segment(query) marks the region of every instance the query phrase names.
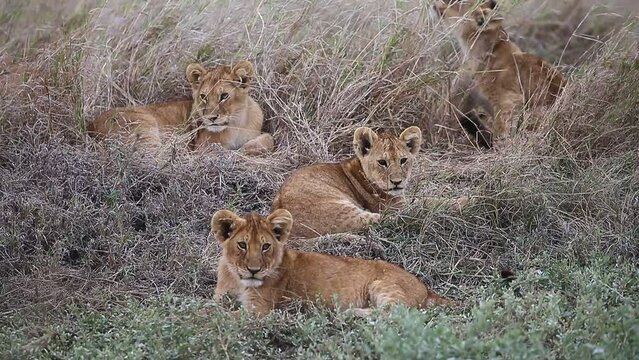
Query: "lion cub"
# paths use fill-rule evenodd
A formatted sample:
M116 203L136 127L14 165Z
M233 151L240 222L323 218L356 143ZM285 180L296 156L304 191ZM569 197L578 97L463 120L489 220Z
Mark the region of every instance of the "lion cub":
M221 243L223 254L218 266L218 280L214 295L218 301L226 292L238 297L246 309L259 316L264 315L291 299L300 299L308 301L319 301L326 306L354 307L356 314L367 315L371 307L402 303L408 306L422 308L437 304L453 303L431 291L417 278L401 268L381 260L367 260L286 249L286 245L293 223L293 218L287 210L277 209L265 218L253 213L242 218L228 210L220 210L212 216L211 225L215 238Z
M217 143L227 149L239 149L249 154L256 154L271 151L273 147L273 139L270 134L261 133L263 114L261 108L249 94L250 86L254 77L254 67L249 61L242 61L232 67L223 65L207 69L198 64L190 64L186 70L186 76L192 88L192 99L137 107L118 108L107 111L88 124L88 134L98 137L121 135L129 136L145 148L152 151L159 149L168 136L178 131L196 133L190 145L194 148L202 148L210 144Z
M399 137L386 133L377 134L369 128L364 127L356 129L353 141L355 156L340 163L314 165L299 169L293 172L284 183L274 201L272 209L288 209L296 219L296 224L292 230L292 237L314 237L324 234L356 231L380 220L380 212L390 206L400 203L403 198L403 192L411 172L415 156L419 151L422 140L421 130L414 126L403 131Z
M503 19L496 15L496 2L492 0L477 1L471 0L461 0L445 1L437 0L433 6L432 12L435 17L446 20L454 26L456 36L464 54L464 64L454 85L452 102L455 116L462 126L472 134L480 136L479 143L487 147L491 146L490 134L483 131L485 127L481 124L478 116L471 110L479 104L492 118L492 137L503 138L515 132L517 124L513 123L513 116L521 106L533 107L552 103L561 92L566 82L562 74L541 58L524 52L510 40L503 26Z

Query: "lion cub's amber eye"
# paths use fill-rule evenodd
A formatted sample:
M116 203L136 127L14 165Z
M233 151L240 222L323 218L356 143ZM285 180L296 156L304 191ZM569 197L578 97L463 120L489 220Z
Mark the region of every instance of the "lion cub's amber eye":
M269 250L271 246L271 244L267 243L266 243L262 245L262 251L265 252Z
M220 96L220 101L224 101L224 100L228 99L229 95L228 93L222 93Z
M479 26L483 26L485 22L485 20L482 16L482 18L477 19L477 22Z
M387 161L382 159L383 160L378 160L377 162L380 166L385 167L389 166L388 165Z
M205 94L200 94L200 98L202 102L206 103L207 99L207 95Z
M245 251L247 249L247 245L246 242L242 241L240 242L237 243L237 244L240 249Z
M400 164L403 165L407 162L407 158L403 157L405 158L401 158L400 160Z

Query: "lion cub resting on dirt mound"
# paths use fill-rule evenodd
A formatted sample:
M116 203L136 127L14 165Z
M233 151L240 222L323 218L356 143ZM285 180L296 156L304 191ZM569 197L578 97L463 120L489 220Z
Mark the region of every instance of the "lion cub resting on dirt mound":
M273 137L269 134L261 133L263 114L259 104L248 95L254 72L253 65L247 61L242 61L232 67L223 65L207 69L198 64L190 64L186 70L186 76L192 87L192 100L187 100L144 106L112 109L102 114L87 126L89 134L98 137L117 135L129 136L132 141L139 142L145 150L157 151L170 136L178 131L196 133L191 145L195 148L202 148L210 144L217 143L227 149L239 149L249 154L268 152L273 149Z
M293 224L293 218L287 210L278 209L265 218L253 213L242 218L228 210L220 210L212 216L211 225L215 238L221 243L223 254L218 266L218 280L214 295L218 301L226 293L238 296L246 309L259 316L263 315L293 299L312 301L318 300L326 306L354 307L356 314L366 315L371 307L402 303L408 306L422 308L437 304L453 303L431 291L417 278L401 268L381 260L367 260L291 250L285 247Z
M410 174L415 155L419 152L422 140L421 130L414 126L403 131L399 137L386 133L377 134L370 129L364 127L356 129L353 140L355 156L340 163L328 164L317 164L296 170L287 179L276 196L272 209L288 209L296 219L296 224L292 230L292 237L314 237L324 234L356 231L380 220L380 212L390 206L398 204L403 200L403 191Z
M517 124L512 121L518 109L524 106L534 107L553 103L562 90L566 82L562 74L541 58L524 52L512 42L503 27L503 19L496 15L496 2L492 0L479 1L471 0L461 0L445 1L437 0L434 5L432 13L435 17L445 19L454 25L455 32L465 57L464 62L454 86L452 104L456 118L471 135L478 136L479 145L491 147L491 137L502 138L515 132ZM479 104L493 119L491 136L472 109Z

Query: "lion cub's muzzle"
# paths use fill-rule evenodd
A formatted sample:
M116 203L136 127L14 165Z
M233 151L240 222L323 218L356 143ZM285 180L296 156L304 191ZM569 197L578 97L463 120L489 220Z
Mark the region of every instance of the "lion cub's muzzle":
M249 287L260 287L263 283L263 278L265 277L265 273L264 269L260 267L256 269L247 267L246 269L242 269L239 273L240 280L244 286Z
M219 115L209 116L201 116L196 122L197 127L203 127L210 131L215 132L223 131L229 123L228 117L220 117Z
M390 180L390 185L386 191L392 195L401 195L403 192L405 187L404 186L404 181L402 180Z

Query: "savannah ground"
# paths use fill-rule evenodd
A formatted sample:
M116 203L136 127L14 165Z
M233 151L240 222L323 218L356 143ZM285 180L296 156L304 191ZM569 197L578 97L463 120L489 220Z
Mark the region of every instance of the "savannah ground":
M606 1L607 8L593 1L501 1L511 38L523 48L556 64L571 81L557 104L543 111L520 114L522 120L540 125L496 150L482 151L472 147L448 114L446 99L460 57L448 28L436 25L427 15L427 1L207 1L85 1L4 0L0 4L0 351L2 358L381 358L385 359L488 358L639 358L639 37L636 24L639 5L632 0ZM354 129L362 125L400 130L412 124L422 127L426 139L407 194L411 202L400 214L387 214L383 222L356 236L326 236L304 249L367 258L384 258L416 274L439 293L466 304L458 309L437 308L423 312L397 307L366 319L345 316L342 312L295 304L262 320L231 317L227 309L238 305L212 302L218 247L209 233L210 216L219 208L266 213L285 175L302 165L347 158ZM168 141L163 158L152 162L119 143L96 144L85 135L86 122L108 107L168 100L189 95L184 70L189 62L226 63L246 58L255 62L259 76L253 94L265 111L266 130L274 134L277 152L255 159L219 149L193 154ZM471 199L462 211L432 205L432 199L462 197ZM504 281L503 269L517 273L515 280Z

